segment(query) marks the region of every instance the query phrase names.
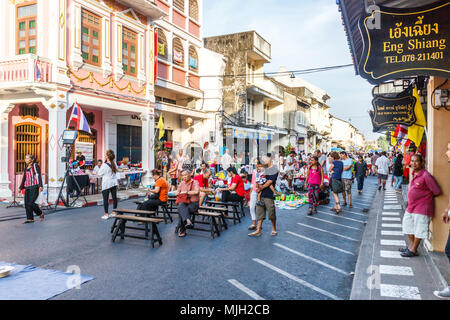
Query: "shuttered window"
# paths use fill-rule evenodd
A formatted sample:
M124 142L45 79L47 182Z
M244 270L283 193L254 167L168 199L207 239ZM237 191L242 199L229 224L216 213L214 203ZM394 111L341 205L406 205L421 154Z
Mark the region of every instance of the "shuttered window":
M185 11L185 4L184 0L174 0L173 3L174 7L180 11L183 12Z
M173 63L181 67L184 67L184 50L183 45L180 39L178 38L174 38L173 41Z
M25 161L25 156L28 154L34 155L38 162L40 161L41 139L41 127L34 124L28 123L22 123L15 126L15 172L18 173L23 172L26 166Z
M166 59L168 58L168 44L166 36L163 30L162 30L158 28L157 30L158 40L158 56L163 58Z
M122 60L123 66L123 70L126 74L134 76L137 74L136 62L137 60L137 33L134 32L126 28L123 28L123 43L122 54L123 58Z
M33 5L17 6L16 29L17 40L16 45L16 53L20 55L21 54L27 54L29 53L36 54L36 34L37 8L37 4L31 4Z
M197 21L199 20L199 9L197 0L190 0L189 3L189 17Z
M198 72L198 67L199 69L198 62L198 55L196 49L192 46L190 46L189 51L189 70L191 71Z
M98 16L84 9L82 11L82 50L81 48L83 60L86 63L99 66L101 65L101 18Z

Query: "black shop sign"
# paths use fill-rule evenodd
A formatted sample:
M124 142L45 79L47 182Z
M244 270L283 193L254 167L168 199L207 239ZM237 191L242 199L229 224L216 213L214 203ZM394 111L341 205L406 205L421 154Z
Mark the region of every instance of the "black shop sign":
M374 130L376 132L398 124L409 126L413 125L417 121L416 116L414 111L417 100L408 89L405 93L397 97L376 96L372 102L374 111L370 113Z
M398 9L383 7L374 11L369 17L364 11L360 23L360 30L362 34L364 51L360 60L359 74L373 84L378 84L388 80L397 79L404 77L423 75L424 76L436 76L450 78L450 50L449 46L450 22L450 1L440 1L434 4L425 7L406 9Z

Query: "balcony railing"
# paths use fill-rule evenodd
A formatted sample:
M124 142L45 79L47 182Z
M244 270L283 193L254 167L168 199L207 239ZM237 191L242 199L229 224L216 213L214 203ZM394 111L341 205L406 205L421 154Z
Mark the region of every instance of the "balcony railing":
M263 56L268 60L272 59L271 58L271 45L259 35L255 32L254 35L254 49L257 51L259 51L259 54Z
M32 82L52 82L52 63L48 60L29 53L28 55L21 55L10 58L0 60L0 83Z

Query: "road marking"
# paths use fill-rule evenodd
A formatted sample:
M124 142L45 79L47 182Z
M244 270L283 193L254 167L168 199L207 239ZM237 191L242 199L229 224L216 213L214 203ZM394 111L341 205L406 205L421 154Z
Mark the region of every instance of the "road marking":
M404 235L402 231L396 231L386 230L382 230L381 233L383 235L399 236L403 236Z
M382 209L387 210L398 210L402 209L401 205L384 205L384 208Z
M335 295L329 292L319 288L295 276L270 264L262 260L256 258L252 259L252 260L272 270L277 272L294 281L303 285L330 298L334 300L342 300L342 299Z
M402 220L400 218L392 217L382 217L382 220L385 221L398 221L398 222Z
M364 224L368 222L364 221L359 220L346 217L344 217L340 215L333 214L324 212L322 211L317 211L323 214L328 215L339 218L348 220Z
M256 293L250 289L246 287L235 279L231 279L227 281L251 297L255 300L266 300L260 296Z
M325 243L319 241L314 239L312 239L296 233L288 231L285 231L288 233L299 238L310 241L311 242L319 244L332 249L345 253L351 255L355 255L354 253L338 248Z
M384 223L382 225L383 228L402 228L402 224L385 223Z
M351 211L347 210L343 211L346 213L349 213L357 215L366 217L367 215L368 214L364 214ZM330 208L330 209L334 207L329 206L325 206L326 208Z
M296 224L313 229L324 232L330 234L340 237L350 240L358 242L360 242L360 240L359 240L345 236L322 229L310 226L305 224L299 223Z
M317 220L322 221L326 223L327 223L340 226L345 227L347 228L356 230L361 231L361 229L360 228L352 227L345 225L337 223L322 219L316 218L317 217L308 216L308 218Z
M381 245L394 246L406 247L406 241L402 240L397 240L385 239L381 239L380 242Z
M382 212L382 215L395 216L399 216L400 214L401 213L393 212Z
M347 276L349 276L349 272L347 272L341 269L330 265L322 261L306 255L295 250L289 248L285 246L278 243L274 243L274 245L287 251L302 257L308 260L312 261L325 267L338 272Z
M407 259L407 257L402 257L400 252L398 251L394 251L380 250L380 256L383 258L392 258Z
M380 295L384 297L388 297L406 299L410 299L421 300L421 298L420 293L418 287L408 286L392 285L384 284L380 284Z
M396 266L386 265L381 265L380 264L379 269L380 274L399 275L408 276L414 276L413 271L411 267Z

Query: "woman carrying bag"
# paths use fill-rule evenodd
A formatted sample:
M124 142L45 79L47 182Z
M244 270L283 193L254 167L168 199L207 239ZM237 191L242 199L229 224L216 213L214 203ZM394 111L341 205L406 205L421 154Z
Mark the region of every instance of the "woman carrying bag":
M200 190L198 181L193 180L190 171L184 170L181 175L182 181L179 186L176 193L177 197L176 204L178 208L178 212L180 216L180 220L177 228L179 237L186 237L186 229L192 228L193 226L190 215L195 212L199 210L199 192Z
M329 172L331 173L331 184L332 194L334 198L334 206L331 210L338 214L342 211L339 198L339 194L344 191L344 187L342 181L343 163L339 159L341 158L337 152L332 152L331 155L333 161L329 168Z
M40 221L44 221L44 214L36 203L39 193L43 191L43 186L40 167L36 162L35 156L28 154L25 158L26 167L24 171L21 184L19 188L20 191L25 190L24 201L26 212L27 220L23 223L25 224L34 222L33 212L40 217Z
M110 218L109 213L109 194L110 192L113 200L113 210L117 208L117 192L118 180L116 175L118 171L117 166L115 162L115 153L111 150L106 151L105 161L97 174L102 177L102 188L103 202L105 214L102 219L106 220ZM114 217L114 214L111 215Z

